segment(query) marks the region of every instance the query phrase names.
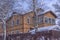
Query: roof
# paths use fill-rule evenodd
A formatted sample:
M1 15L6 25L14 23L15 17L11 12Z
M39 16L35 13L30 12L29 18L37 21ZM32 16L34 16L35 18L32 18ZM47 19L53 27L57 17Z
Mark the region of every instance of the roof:
M13 15L23 15L21 14L16 12L12 12L12 14L8 16L8 19L7 17L6 21L10 19Z
M19 14L17 15L22 15L32 12L34 10L31 10L26 13L22 12L24 13L12 12L8 14L10 15L7 15L6 20L7 21L11 16L12 18L13 14L17 14L15 15ZM52 12L52 14L56 17L57 17L54 13L54 12L50 10L45 10L47 11L43 11L37 15L42 15L47 13L48 12ZM43 9L40 8L40 9L38 9L39 11L41 9L42 11Z
M40 32L52 30L60 31L60 27L57 25L53 25L55 26L49 26L45 27L37 28L37 32ZM29 31L29 32L33 34L37 33L36 32L35 33L36 29L34 29Z
M39 14L39 15L43 15L49 12L51 12L51 14L55 16L57 19L57 15L51 10L46 10L40 13Z

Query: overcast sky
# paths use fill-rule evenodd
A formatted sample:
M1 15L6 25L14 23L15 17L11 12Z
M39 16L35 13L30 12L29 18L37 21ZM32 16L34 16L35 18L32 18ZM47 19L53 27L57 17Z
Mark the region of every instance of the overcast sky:
M12 0L14 1L12 10L18 12L25 12L29 11L33 9L32 7L33 3L32 0ZM53 6L51 5L54 4L58 1L56 0L42 0L44 1L40 0L36 0L38 1L38 7L42 6L41 5L40 3L41 3L45 4L43 5L43 9L47 9L45 10L50 9L54 11L55 10ZM11 13L9 12L8 12L9 14ZM1 1L2 1L3 0L1 0ZM3 3L4 3L4 2L3 1ZM10 1L10 3L11 3L11 2ZM9 4L9 3L8 2L8 4ZM10 9L9 8L9 10L10 10Z
M21 10L28 11L32 9L32 5L31 7L32 3L32 0L24 0L26 1L22 0L24 1L20 0L15 0L14 8L13 6L14 11L19 11L20 13ZM44 6L45 9L49 9L47 8L54 10L54 7L53 9L52 4L54 4L58 1L56 0L45 0L41 1L43 0L38 0L39 5L41 5L39 4L43 2ZM41 6L39 6L39 7L40 7Z

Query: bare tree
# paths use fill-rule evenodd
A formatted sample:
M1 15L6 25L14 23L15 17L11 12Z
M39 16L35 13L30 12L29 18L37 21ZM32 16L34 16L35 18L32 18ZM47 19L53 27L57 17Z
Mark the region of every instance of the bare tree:
M0 17L4 18L8 12L8 11L12 9L13 5L12 7L13 3L12 5L13 1L7 0L0 0Z
M55 9L56 14L57 12L57 15L58 19L57 17L58 22L57 22L60 27L60 0L58 0L55 5L54 3L53 6Z
M35 31L37 31L38 25L38 16L37 13L38 15L37 10L38 8L42 8L43 6L43 0L40 0L41 2L38 3L39 0L34 0L33 1L33 9L35 16L35 20L36 18L35 23ZM40 3L40 7L37 8L37 7Z
M13 3L12 5L13 1L7 0L0 0L0 18L3 22L3 34L4 40L6 40L6 22L5 18L7 13L8 13L9 10L12 10L13 5L12 7Z

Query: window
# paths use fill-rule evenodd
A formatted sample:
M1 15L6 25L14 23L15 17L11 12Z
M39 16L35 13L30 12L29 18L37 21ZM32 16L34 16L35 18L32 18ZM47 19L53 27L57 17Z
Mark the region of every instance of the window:
M49 24L51 24L51 18L49 18Z
M45 23L49 23L49 18L45 17Z
M11 24L11 26L14 26L14 21L12 21Z
M45 21L44 19L45 23L50 24L55 24L55 20L56 19L52 18L45 17Z
M16 30L16 33L19 34L20 33L19 30Z
M55 19L52 19L52 22L50 23L55 24Z
M36 21L36 17L34 15L33 19L33 23L37 22Z
M30 17L27 18L27 23L30 24Z
M43 17L39 17L38 21L39 23L43 23Z
M19 20L17 18L16 24L19 25Z
M36 24L36 17L34 17L36 16L32 17L33 22L32 20L34 27Z
M30 23L29 20L30 19L27 19L27 23Z
M33 30L35 28L30 28L30 30Z

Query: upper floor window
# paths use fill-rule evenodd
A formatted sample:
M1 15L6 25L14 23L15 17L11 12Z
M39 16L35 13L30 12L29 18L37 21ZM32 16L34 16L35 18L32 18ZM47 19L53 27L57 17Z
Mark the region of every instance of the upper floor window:
M45 17L45 23L49 23L49 18Z
M36 17L34 17L36 16L32 17L32 21L35 26L36 21Z
M52 22L50 23L55 24L55 19L52 19Z
M45 17L45 23L50 24L55 24L55 20L56 19L52 18Z
M19 20L17 18L16 23L18 26L19 24Z
M39 17L38 20L39 23L43 23L43 17Z
M11 26L14 26L14 21L12 21L11 24Z
M31 20L27 19L27 23L30 23L30 21Z
M52 21L50 17L49 19L49 24L51 24L51 20Z
M30 24L30 17L27 18L27 23Z

